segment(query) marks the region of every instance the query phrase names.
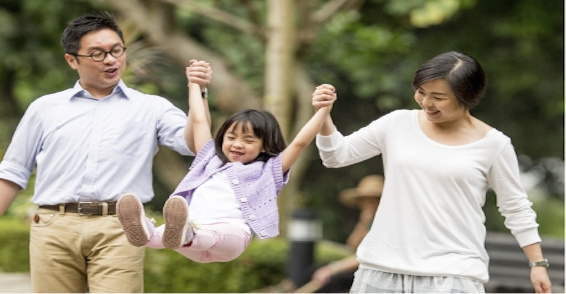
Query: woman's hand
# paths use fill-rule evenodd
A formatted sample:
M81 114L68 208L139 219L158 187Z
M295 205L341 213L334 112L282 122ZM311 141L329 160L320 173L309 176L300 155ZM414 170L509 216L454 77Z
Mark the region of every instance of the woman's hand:
M531 275L530 275L533 286L536 293L551 293L551 282L548 275L547 270L545 267L532 267L531 270Z
M312 105L315 111L316 111L323 107L328 106L332 106L337 99L337 95L336 95L334 86L327 84L322 84L317 87L313 93L312 98Z

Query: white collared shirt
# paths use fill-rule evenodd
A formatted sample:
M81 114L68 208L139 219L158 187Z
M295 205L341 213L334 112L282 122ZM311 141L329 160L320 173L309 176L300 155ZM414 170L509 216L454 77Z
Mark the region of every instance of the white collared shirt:
M16 129L12 140L0 165L0 178L14 182L24 189L27 185L34 168L38 168L32 202L38 205L44 205L87 200L96 201L115 201L122 194L128 192L135 193L143 203L153 199L152 178L152 164L159 145L164 145L184 155L194 155L188 148L184 139L184 128L186 124L186 114L163 97L145 94L127 87L121 80L109 96L99 99L94 98L77 82L73 88L41 97L31 103Z

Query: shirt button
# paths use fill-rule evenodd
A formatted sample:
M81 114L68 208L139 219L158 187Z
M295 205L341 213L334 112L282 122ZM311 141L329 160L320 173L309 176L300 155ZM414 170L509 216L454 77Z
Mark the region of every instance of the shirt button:
M245 197L243 197L239 199L241 200L239 201L243 202L247 202L248 199Z
M239 180L235 179L231 182L236 185L239 184Z
M267 232L264 230L260 232L260 235L263 236L267 236Z
M250 220L255 220L256 218L256 216L252 214L253 215L249 215L248 218Z

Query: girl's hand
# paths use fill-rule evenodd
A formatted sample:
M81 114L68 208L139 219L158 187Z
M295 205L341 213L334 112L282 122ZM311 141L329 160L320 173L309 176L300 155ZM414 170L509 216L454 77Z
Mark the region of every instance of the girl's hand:
M328 106L332 106L335 101L336 101L337 97L334 86L327 84L322 84L317 87L313 93L312 100L312 105L315 111L316 111L323 107Z
M190 60L190 64L186 69L185 73L187 78L189 82L197 84L201 86L201 90L203 90L210 84L212 77L213 72L209 63L204 61Z

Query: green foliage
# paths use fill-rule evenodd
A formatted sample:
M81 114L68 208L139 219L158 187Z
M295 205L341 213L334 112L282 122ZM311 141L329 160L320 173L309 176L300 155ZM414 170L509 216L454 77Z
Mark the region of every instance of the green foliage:
M4 56L0 62L0 75L16 75L0 83L0 91L15 85L3 84L15 80L16 92L20 96L21 106L20 110L25 108L31 101L41 95L62 89L62 85L68 86L67 82L69 77L75 74L67 65L63 57L64 52L60 44L62 30L71 17L88 11L93 6L86 5L80 1L65 0L61 1L31 1L5 0L0 7L0 17L2 24L0 35L4 45L0 47L0 56Z
M29 223L23 222L19 220L4 218L0 220L0 244L3 244L0 247L0 272L29 272L29 256L28 252L29 244Z
M563 239L565 236L565 219L564 200L550 198L548 199L542 199L535 201L533 205L533 209L537 212L537 221L539 224L539 232L541 236L548 237L559 238Z
M427 27L445 22L462 9L474 5L474 0L407 0L405 1L387 1L386 8L391 14L402 16L404 15L408 15L408 19L411 25L415 27L422 28Z
M269 285L277 284L283 279L285 262L287 258L288 244L280 239L260 240L255 238L242 256L233 261L224 263L198 263L190 260L172 250L159 250L147 249L146 254L145 288L146 292L247 292Z

